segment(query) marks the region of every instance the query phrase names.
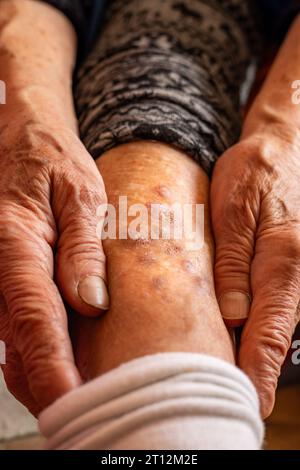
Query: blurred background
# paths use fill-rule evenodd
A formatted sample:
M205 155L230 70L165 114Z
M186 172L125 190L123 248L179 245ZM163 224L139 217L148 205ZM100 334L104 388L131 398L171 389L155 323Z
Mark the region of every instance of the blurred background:
M0 450L4 450L41 449L43 440L38 433L37 422L21 404L8 392L2 376L2 372L0 372Z

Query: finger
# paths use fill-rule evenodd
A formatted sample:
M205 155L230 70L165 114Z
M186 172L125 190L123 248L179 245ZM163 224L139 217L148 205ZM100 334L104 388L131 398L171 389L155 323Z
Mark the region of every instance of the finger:
M101 177L97 175L94 180L82 182L80 178L72 178L68 174L63 186L59 184L55 185L53 208L58 225L59 233L59 238L56 259L56 281L64 298L76 311L85 315L93 316L98 315L100 311L108 309L109 301L106 283L105 257L102 246L101 234L104 217L99 219L97 213L98 207L106 209L106 198Z
M274 406L275 392L282 365L285 359L298 318L297 312L300 295L300 265L299 261L300 249L297 239L291 236L277 234L268 236L258 241L256 247L256 254L252 264L252 278L253 300L249 318L244 328L239 355L239 364L252 380L256 387L260 398L262 417L267 417L271 412Z
M51 247L39 236L35 235L34 231L28 229L35 225L28 222L28 227L22 222L15 220L12 229L10 224L6 224L2 231L2 239L7 241L0 247L0 287L7 305L11 335L14 347L22 359L23 367L30 390L37 404L43 409L59 397L80 384L79 374L75 366L68 332L66 312L58 291L51 277L53 259Z
M8 390L14 395L16 399L22 403L30 412L36 416L40 410L37 405L29 389L23 367L22 360L20 356L13 347L11 336L10 334L9 321L7 309L3 296L0 294L0 338L5 344L5 363L0 365L1 367Z
M217 298L224 321L230 327L240 326L244 323L249 313L251 297L251 287L250 278L251 262L253 257L257 215L259 206L257 195L247 190L247 186L239 180L232 184L229 191L227 174L218 175L218 169L216 174L213 178L211 193L212 207L212 223L216 244L215 267L215 281Z

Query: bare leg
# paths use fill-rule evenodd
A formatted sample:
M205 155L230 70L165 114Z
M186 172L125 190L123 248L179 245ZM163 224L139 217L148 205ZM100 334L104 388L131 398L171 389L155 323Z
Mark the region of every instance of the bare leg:
M118 196L128 196L128 206L137 203L148 205L152 203L205 204L205 245L198 251L187 250L187 239L177 240L105 240L104 245L108 266L108 283L111 302L110 309L101 319L81 319L75 347L77 359L81 373L88 380L104 373L123 363L135 358L159 352L185 351L203 353L234 363L233 349L230 337L223 323L215 296L212 267L213 259L213 244L210 227L208 201L209 181L205 173L191 158L167 145L150 142L138 142L120 146L109 151L98 160L97 164L105 183L109 202L118 208Z

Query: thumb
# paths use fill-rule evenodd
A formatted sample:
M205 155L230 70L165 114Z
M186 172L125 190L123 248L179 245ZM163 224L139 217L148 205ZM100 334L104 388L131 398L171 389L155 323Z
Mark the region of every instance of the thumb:
M249 313L251 298L251 288L250 277L251 263L253 255L256 226L256 220L246 196L246 191L241 191L234 187L229 190L226 186L226 178L222 178L221 184L217 179L213 180L212 189L212 222L216 245L215 266L215 283L216 293L221 313L226 324L230 327L234 327L241 326L247 318Z
M299 315L298 308L300 293L300 285L299 248L295 247L295 241L298 237L274 236L269 235L266 240L257 241L256 253L252 265L252 275L253 301L249 317L243 331L238 361L240 366L251 379L256 387L260 398L262 417L267 417L273 409L278 378L289 347L291 340Z
M102 246L101 235L103 219L97 219L97 208L106 206L106 197L104 192L102 180L100 176L97 185L79 181L65 181L71 190L66 193L66 189L58 188L55 194L53 211L57 221L59 232L56 257L56 281L64 298L73 309L82 314L90 316L98 315L100 310L105 310L109 308L109 299L106 284L106 278L105 257Z

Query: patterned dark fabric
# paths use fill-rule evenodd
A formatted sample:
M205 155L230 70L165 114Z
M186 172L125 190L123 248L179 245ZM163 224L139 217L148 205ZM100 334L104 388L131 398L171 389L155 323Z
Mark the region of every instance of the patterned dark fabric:
M239 96L247 67L255 55L253 45L263 43L257 39L256 28L264 11L266 23L274 25L280 17L281 32L285 31L292 19L300 9L300 0L182 0L44 0L61 9L72 21L89 46L98 35L99 40L77 75L76 95L78 114L83 141L95 159L114 145L140 139L151 139L166 142L185 150L209 173L220 154L237 140L240 131ZM106 13L104 28L100 35L100 23ZM251 9L255 5L259 8L254 19Z
M105 6L110 3L110 0L42 0L62 10L71 20L79 33L81 46L85 45L90 46L97 36L105 10ZM267 36L271 36L273 40L281 41L295 15L300 12L300 0L252 0L252 3L256 3L264 20L264 29ZM148 0L150 5L152 0Z
M215 161L225 150L237 140L240 130L239 96L246 69L256 52L252 46L261 42L257 38L251 8L252 1L228 0L127 0L112 0L110 4L102 33L93 50L78 72L75 92L81 133L84 143L94 158L115 145L135 140L146 139L162 141L183 149L195 159L209 173Z

